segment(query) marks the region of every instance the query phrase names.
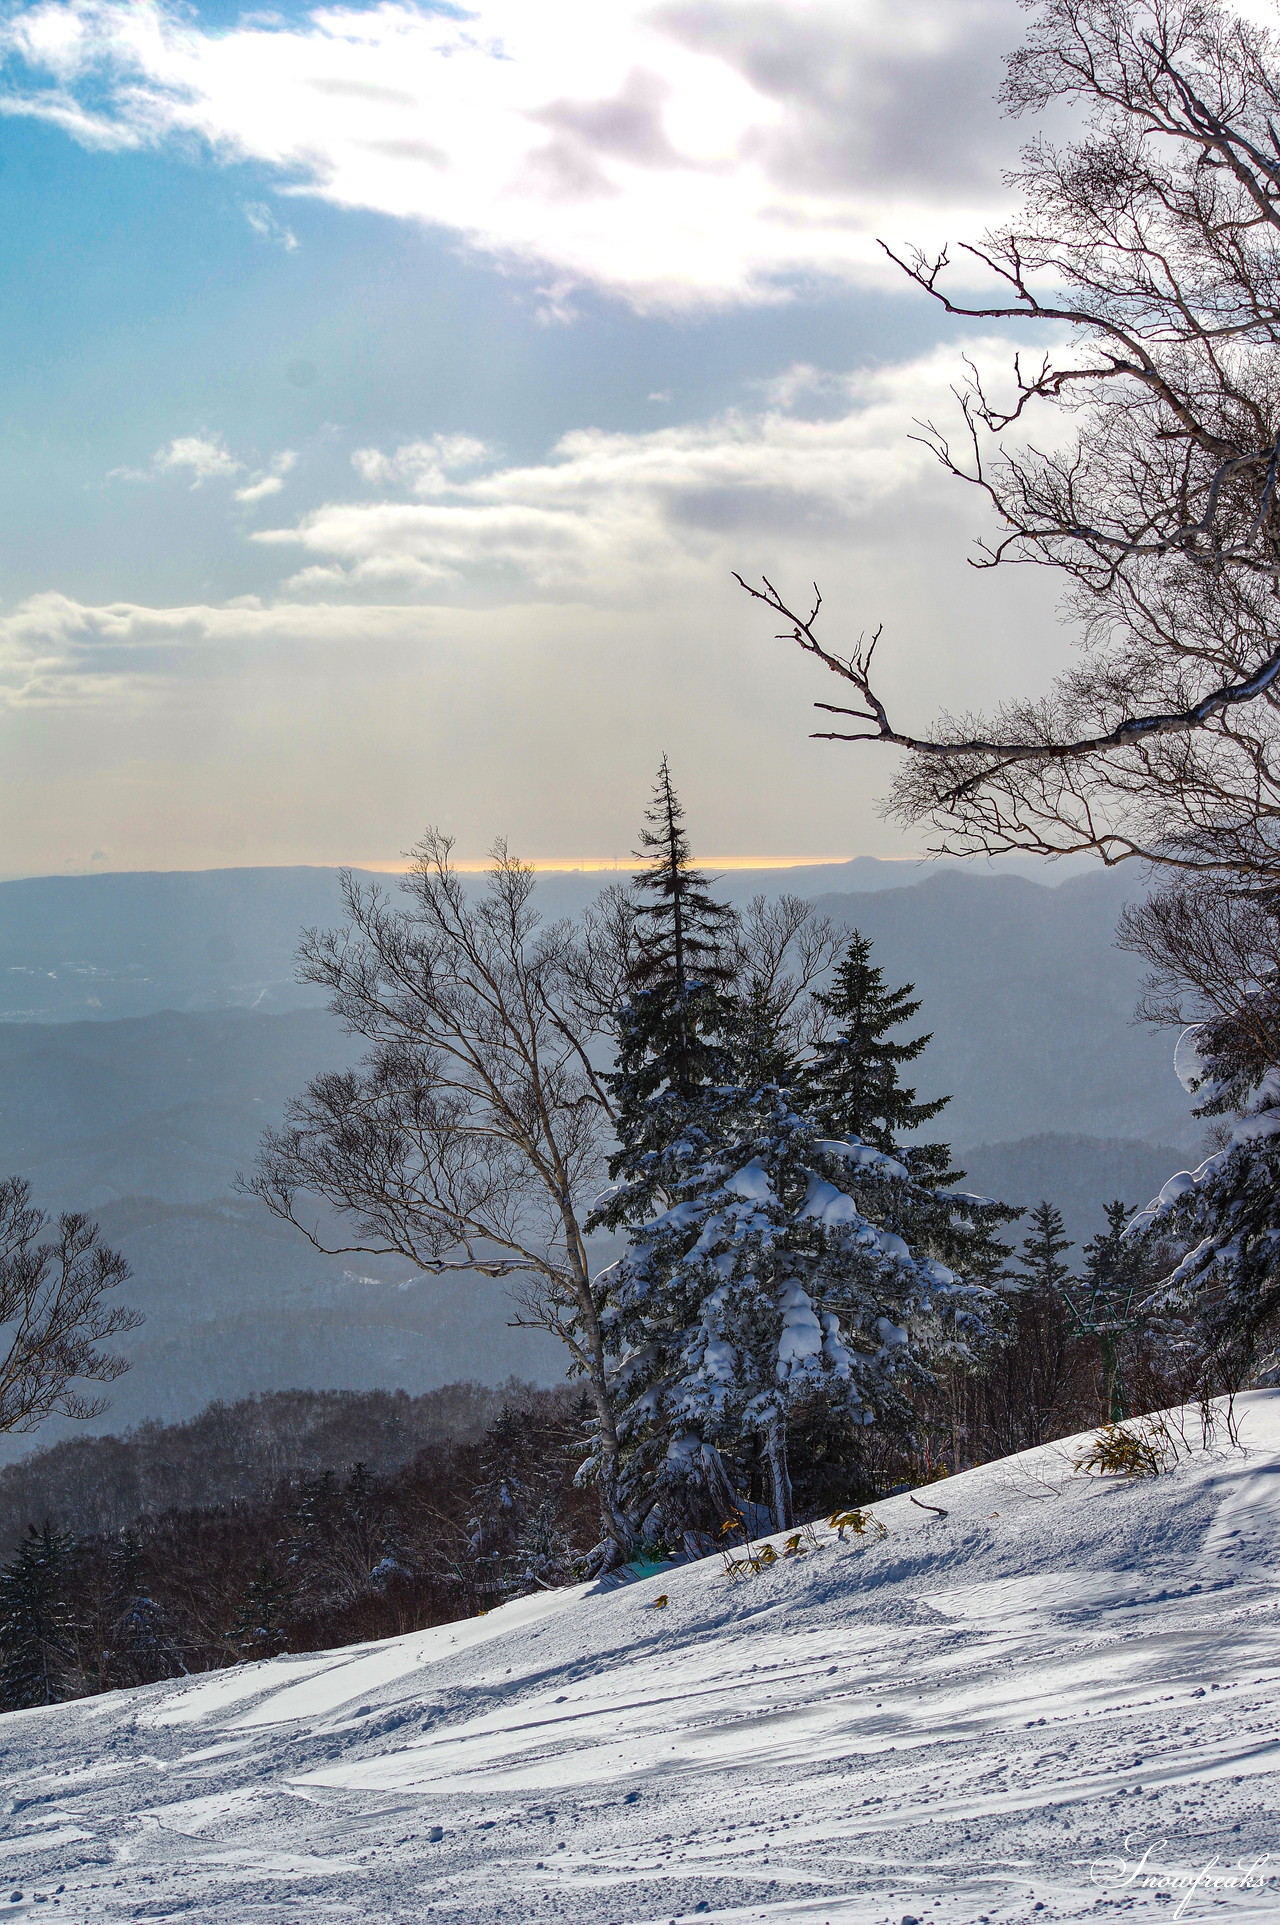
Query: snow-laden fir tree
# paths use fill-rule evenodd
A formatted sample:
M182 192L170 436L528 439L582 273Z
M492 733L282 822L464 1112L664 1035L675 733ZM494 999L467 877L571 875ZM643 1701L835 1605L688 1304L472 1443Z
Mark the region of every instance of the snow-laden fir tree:
M257 1567L245 1590L227 1637L240 1658L253 1659L277 1655L287 1648L292 1587L271 1562L264 1558Z
M615 1064L610 1080L619 1148L608 1164L613 1186L602 1196L587 1226L637 1234L649 1218L676 1202L687 1183L690 1164L700 1166L716 1154L730 1110L740 1101L733 1044L738 1012L730 991L731 966L724 954L735 925L732 912L712 898L706 880L693 863L682 810L664 756L636 851L641 866L633 880L634 928L625 1002L618 1015ZM696 1512L708 1502L722 1517L735 1505L734 1493L713 1444L691 1432L673 1432L653 1401L653 1385L663 1372L664 1336L674 1335L672 1306L649 1305L660 1323L637 1342L634 1309L640 1287L626 1261L602 1271L595 1286L612 1366L611 1392L624 1424L620 1439L626 1462L624 1501L638 1514L654 1512L645 1489L655 1476L651 1438L664 1424L674 1475L691 1488L684 1509Z
M71 1541L47 1522L41 1527L30 1526L11 1562L0 1572L0 1706L10 1710L61 1702L68 1694L68 1679L74 1663L72 1610L70 1605L68 1561Z
M762 1460L772 1516L780 1528L792 1519L788 1434L796 1413L821 1402L869 1423L929 1375L926 1360L971 1363L986 1333L991 1293L951 1268L946 1253L962 1250L993 1272L1004 1252L991 1235L993 1223L1014 1212L939 1188L948 1155L923 1159L919 1181L903 1158L871 1141L938 1112L896 1088L896 1064L918 1052L910 1045L887 1045L889 1073L866 1079L867 1138L846 1123L851 1062L839 1060L840 1037L827 1049L830 1098L818 1107L762 1003L736 1004L721 948L732 927L694 871L665 764L644 845L652 866L637 882L650 896L638 983L625 1013L616 1087L622 1145L612 1167L619 1180L595 1219L630 1232L630 1249L599 1281L625 1460L624 1493L646 1535L704 1531L735 1511L744 1466ZM864 1027L873 1048L912 1005L885 992L887 1002ZM689 965L688 928L700 938L697 975ZM926 1235L930 1248L913 1249L900 1224Z
M472 1493L474 1512L470 1521L470 1548L481 1570L481 1587L494 1597L521 1595L541 1586L567 1581L576 1557L563 1518L564 1496L581 1457L582 1439L592 1431L589 1400L581 1398L571 1412L559 1416L506 1403L486 1433L479 1479Z
M151 1587L145 1554L135 1531L125 1529L108 1552L109 1593L111 1610L110 1648L103 1653L101 1669L112 1687L140 1684L183 1673L187 1668L167 1629L163 1611L150 1594Z
M1194 1114L1222 1119L1223 1144L1195 1169L1171 1176L1151 1204L1131 1221L1128 1238L1173 1241L1184 1254L1143 1305L1161 1319L1177 1346L1197 1353L1220 1388L1230 1388L1276 1370L1280 1360L1280 1073L1272 1043L1280 1013L1280 984L1270 972L1250 993L1242 990L1238 1009L1187 1028L1179 1040L1174 1063L1185 1088L1195 1097Z
M928 1033L902 1040L893 1034L916 1015L922 1005L911 983L890 989L881 968L871 961L872 944L855 930L829 988L813 998L824 1024L811 1058L796 1070L797 1105L813 1117L827 1136L855 1139L902 1164L911 1181L879 1199L882 1226L907 1241L911 1247L977 1280L993 1284L1002 1274L1011 1249L997 1237L998 1225L1016 1218L1018 1211L958 1189L965 1173L952 1167L950 1146L942 1142L904 1143L903 1139L934 1119L950 1104L949 1095L921 1102L915 1089L901 1084L901 1070L920 1056L932 1038Z
M712 1151L690 1148L680 1178L668 1164L669 1207L643 1227L611 1277L611 1302L619 1359L620 1425L628 1446L629 1495L648 1504L647 1532L670 1533L672 1522L704 1530L733 1509L732 1474L755 1445L766 1471L769 1509L776 1529L793 1522L788 1437L796 1413L821 1402L867 1424L896 1406L910 1388L930 1381L930 1365L973 1362L982 1343L991 1309L991 1292L912 1248L883 1221L925 1204L903 1163L853 1138L825 1138L814 1120L793 1110L786 1091L775 1086L743 1094L733 1124Z
M513 1572L508 1586L512 1593L519 1594L561 1586L571 1581L577 1560L571 1540L560 1519L560 1506L554 1497L547 1497L526 1518L517 1538Z

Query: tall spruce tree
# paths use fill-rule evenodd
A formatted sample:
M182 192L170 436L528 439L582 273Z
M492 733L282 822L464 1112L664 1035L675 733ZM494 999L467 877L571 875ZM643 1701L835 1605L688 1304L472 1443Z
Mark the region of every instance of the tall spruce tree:
M1031 1229L1023 1241L1019 1267L1035 1289L1049 1293L1060 1293L1072 1278L1072 1270L1062 1259L1074 1246L1064 1233L1064 1222L1061 1211L1047 1200L1042 1200L1030 1214Z
M287 1649L293 1590L291 1583L268 1558L263 1558L245 1588L227 1637L241 1659L252 1659L273 1656Z
M1020 1274L1006 1279L1002 1285L1003 1309L999 1346L984 1375L982 1390L987 1436L997 1455L1009 1455L1045 1442L1054 1433L1065 1411L1071 1408L1079 1373L1079 1349L1064 1288L1073 1274L1063 1258L1073 1246L1065 1235L1061 1212L1044 1200L1030 1214L1031 1229L1023 1240L1018 1262Z
M1121 1365L1123 1339L1140 1326L1139 1299L1147 1294L1148 1275L1143 1237L1126 1233L1133 1210L1117 1198L1105 1206L1106 1228L1085 1244L1083 1284L1064 1293L1079 1332L1097 1341L1102 1371L1102 1404L1106 1421L1121 1422L1126 1414L1126 1397Z
M619 1148L608 1164L613 1185L599 1201L587 1227L627 1230L634 1244L647 1220L677 1204L715 1155L739 1095L733 1046L738 1016L730 990L731 965L723 954L734 925L733 912L712 898L706 878L694 867L683 814L664 755L642 829L633 884L634 933L625 1004L619 1013L615 1066L610 1078ZM613 1396L621 1414L622 1497L637 1518L654 1513L646 1491L662 1476L650 1461L654 1439L687 1473L695 1456L698 1489L714 1489L720 1515L733 1506L732 1490L713 1444L681 1431L664 1405L661 1387L671 1374L669 1353L682 1319L697 1315L696 1301L662 1304L628 1258L600 1273L595 1285L602 1329L611 1354ZM646 1336L636 1343L638 1298L647 1303Z
M919 1058L931 1039L930 1033L907 1040L891 1040L890 1034L914 1017L922 1005L910 982L893 991L886 986L882 969L871 962L872 943L855 929L829 989L816 995L815 1002L826 1018L826 1031L803 1075L805 1105L830 1135L851 1135L889 1155L899 1156L899 1138L942 1113L950 1097L918 1103L915 1089L901 1086L900 1069Z
M637 1224L678 1181L689 1156L713 1141L716 1115L731 1100L736 1081L732 1041L737 1018L729 986L731 967L723 953L734 923L733 910L713 900L705 878L693 865L682 809L664 756L646 814L636 858L642 865L634 879L635 941L626 1002L619 1019L615 1068L610 1079L619 1149L608 1166L616 1184L599 1205L591 1224L616 1228Z
M950 1146L941 1142L904 1144L902 1138L937 1117L951 1101L949 1095L923 1101L899 1080L902 1068L918 1059L931 1039L931 1032L900 1041L892 1035L922 1008L912 983L889 988L882 969L871 961L872 943L855 929L829 988L813 998L826 1023L809 1061L798 1071L796 1101L831 1138L853 1138L903 1165L912 1182L884 1195L882 1226L907 1241L912 1248L976 1280L993 1284L1002 1274L1012 1249L997 1236L998 1226L1017 1217L1016 1210L958 1189L965 1172L952 1167Z
M0 1701L5 1709L19 1709L62 1702L68 1694L68 1680L74 1664L68 1569L70 1539L46 1522L41 1528L31 1526L13 1558L0 1574Z

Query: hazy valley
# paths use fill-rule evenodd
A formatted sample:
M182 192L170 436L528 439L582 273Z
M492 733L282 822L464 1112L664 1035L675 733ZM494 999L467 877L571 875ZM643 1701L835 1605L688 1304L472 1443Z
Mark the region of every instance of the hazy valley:
M147 1320L125 1343L133 1364L94 1429L115 1430L147 1418L180 1419L215 1398L288 1387L425 1390L458 1378L556 1380L562 1367L554 1346L538 1333L512 1328L504 1286L478 1278L422 1279L391 1258L321 1256L233 1190L236 1173L251 1165L261 1130L315 1071L350 1060L351 1041L290 973L299 928L337 919L336 872L290 869L46 879L0 885L0 1170L26 1173L46 1206L91 1209L134 1267L130 1296ZM1200 1132L1171 1069L1172 1038L1133 1025L1141 968L1111 942L1117 910L1132 882L1093 872L1065 880L864 862L836 868L726 877L721 892L740 901L757 889L799 888L836 922L862 928L891 980L913 980L924 1002L918 1025L934 1032L917 1077L922 1093L954 1093L940 1130L960 1151L972 1187L1024 1205L1052 1195L1077 1241L1091 1234L1110 1195L1138 1204L1192 1151ZM602 886L599 875L548 876L538 893L549 916L579 910ZM31 1446L17 1437L3 1446L9 1458ZM861 886L828 891L830 878Z

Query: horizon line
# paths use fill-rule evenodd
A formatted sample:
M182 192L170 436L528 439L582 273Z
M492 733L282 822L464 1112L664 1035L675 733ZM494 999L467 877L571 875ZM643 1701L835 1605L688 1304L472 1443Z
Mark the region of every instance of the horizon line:
M842 855L822 856L736 856L714 855L695 855L695 866L733 871L774 870L805 867L844 866L856 860L917 863L927 859L916 855L875 856L871 857ZM537 873L634 873L646 865L637 857L519 857ZM411 865L406 858L395 861L378 861L345 865L380 873L405 873ZM453 858L451 866L460 873L484 873L491 867L492 856L480 858Z
M0 883L103 878L110 876L220 873L235 870L293 869L348 870L381 874L404 874L412 867L412 857L404 853L396 859L332 859L328 861L230 862L197 862L180 866L137 864L114 868L99 864L75 865L68 863L58 869L0 871ZM697 868L744 872L845 866L857 861L920 865L932 860L926 855L908 853L877 855L698 855L694 858ZM537 873L634 874L645 864L633 855L622 857L572 856L517 856ZM483 874L492 866L492 854L481 857L453 857L451 866L460 873Z
M696 868L727 868L731 870L752 870L756 868L843 868L847 862L923 862L929 858L916 855L875 855L871 858L852 855L694 855ZM633 874L645 865L639 857L625 856L530 855L518 858L538 874L559 874L564 877L582 874ZM493 862L493 857L453 857L451 866L463 874L482 875ZM410 862L402 857L397 862L350 862L345 868L367 868L381 874L399 874L410 867Z

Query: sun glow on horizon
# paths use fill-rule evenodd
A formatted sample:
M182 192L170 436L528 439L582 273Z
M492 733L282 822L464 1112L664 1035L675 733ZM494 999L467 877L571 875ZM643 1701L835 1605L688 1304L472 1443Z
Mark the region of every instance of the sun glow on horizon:
M698 868L729 871L780 870L794 868L844 865L858 858L847 855L800 856L708 855L695 854L695 863ZM634 873L644 865L634 856L614 857L524 857L513 851L537 873ZM353 863L351 867L378 873L405 873L411 865L406 858L395 861L373 861ZM491 867L492 857L480 858L452 857L452 867L460 873L483 873ZM923 859L916 855L891 855L869 858L876 861L914 863Z

